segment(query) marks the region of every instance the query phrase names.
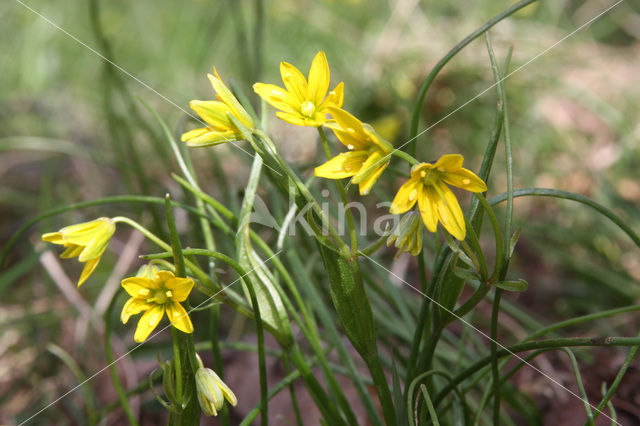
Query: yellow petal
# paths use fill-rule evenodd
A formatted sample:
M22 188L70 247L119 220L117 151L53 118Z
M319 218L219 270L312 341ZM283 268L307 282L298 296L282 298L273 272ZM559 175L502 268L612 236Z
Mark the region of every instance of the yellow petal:
M80 287L89 277L93 272L97 266L100 260L100 257L93 259L86 262L78 282L78 287Z
M393 146L376 133L372 126L366 123L363 123L363 128L365 133L367 134L368 140L371 143L377 146L381 149L386 153L393 151Z
M358 137L356 134L345 131L340 125L335 122L325 122L324 126L329 128L333 131L340 142L350 150L367 150L370 146L369 142Z
M458 202L458 201L452 191L443 183L439 183L436 189L440 195L438 205L438 216L443 225L448 232L457 239L461 241L465 239L466 231L466 227L463 213Z
M172 295L172 300L178 302L183 302L188 297L194 285L193 279L188 278L172 277L164 281L164 287L171 291Z
M193 332L193 326L188 314L184 308L180 303L176 302L170 302L166 304L166 309L167 315L169 319L173 326L179 330L189 334Z
M320 105L326 94L329 87L330 79L330 71L326 56L324 51L318 52L313 61L310 69L308 81L308 95L307 99L311 100L316 106Z
M359 189L360 195L368 195L372 187L389 163L387 160L377 167L374 173L370 174L364 179L359 182Z
M124 289L130 296L138 298L145 298L149 294L149 290L154 290L159 288L158 284L155 280L147 278L141 277L130 277L122 280L121 284Z
M299 113L288 113L279 111L275 113L277 117L289 123L294 125L305 126L310 126L317 127L323 124L324 121L318 122L314 120L304 116Z
M73 244L68 244L66 250L59 256L64 259L76 257L80 255L84 248L85 247Z
M255 83L253 86L254 92L262 98L268 103L274 107L285 112L292 113L299 113L300 104L300 100L297 99L288 92L281 88L273 84Z
M153 304L153 306L143 314L138 323L134 337L135 342L140 343L144 342L148 338L151 333L157 326L162 318L164 311L164 305Z
M107 235L111 237L115 231L115 225L111 219L102 217L92 221L73 225L62 228L59 232L66 243L70 243L85 246L89 244L94 239L96 235Z
M152 308L153 305L143 300L132 297L125 304L121 312L121 323L126 324L131 316L147 310Z
M332 91L330 91L326 98L320 105L317 109L323 109L330 105L340 108L343 106L344 100L344 85L341 81Z
M425 185L418 198L419 210L424 224L430 232L436 232L438 221L438 202L439 196L436 190L430 185Z
M478 176L468 169L461 168L453 172L451 172L442 174L443 181L453 186L473 192L483 192L487 190L486 184Z
M308 88L307 82L305 78L296 67L286 62L280 62L280 68L281 76L287 90L301 103L306 100Z
M419 192L422 186L420 179L410 178L399 189L394 199L390 208L390 212L393 214L400 214L405 212L414 206L418 198Z
M215 374L212 369L204 368L200 368L196 371L195 378L200 402L202 408L204 402L205 414L208 415L217 415L217 411L222 408L224 401L224 396L222 391L213 377Z
M314 169L314 173L316 176L331 179L340 179L353 176L360 170L367 157L367 151L355 151L340 154L322 165Z
M181 137L181 142L185 142L191 139L199 137L207 133L212 131L212 129L208 127L202 127L204 128L199 128L183 133Z
M182 138L188 147L204 147L218 145L223 143L237 141L242 137L237 134L235 130L229 130L221 132L204 128L206 129L196 129L183 135ZM206 132L196 132L196 130L206 130Z
M209 79L220 100L226 104L231 110L235 117L239 119L244 125L250 129L254 127L253 120L232 93L221 80L214 66L213 70L215 75L208 74Z
M237 399L235 395L227 385L220 378L214 371L212 376L215 382L216 383L226 399L232 406L237 406Z
M44 241L62 245L66 243L65 242L60 232L53 232L51 233L47 233L43 234L41 238Z
M225 130L232 129L233 125L227 114L232 111L225 103L218 101L208 101L192 100L190 103L190 107L207 123L217 128L217 130Z
M371 175L377 172L378 168L379 168L389 162L390 157L385 158L385 154L379 150L375 150L374 152L370 153L356 175L352 178L352 183L357 184L365 180Z
M115 230L115 224L111 222L111 229L106 229L108 228L101 229L101 232L97 233L94 237L85 247L80 254L78 261L83 262L100 257L104 252Z
M434 168L441 172L450 172L455 171L461 168L463 164L463 156L456 154L450 154L442 156L434 165Z
M340 127L355 138L362 140L363 142L368 140L369 135L365 132L361 121L343 109L332 106L327 106L327 110L332 116Z

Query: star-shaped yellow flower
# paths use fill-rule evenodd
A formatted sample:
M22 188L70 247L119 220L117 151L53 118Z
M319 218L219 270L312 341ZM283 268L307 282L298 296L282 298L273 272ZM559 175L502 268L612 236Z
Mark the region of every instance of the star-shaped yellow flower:
M297 68L286 62L281 62L280 71L286 90L273 84L255 83L253 87L255 92L267 102L279 110L276 115L283 120L294 125L319 127L326 121L327 107L332 106L341 107L344 99L344 86L341 81L327 96L327 92L330 82L330 72L325 53L321 50L315 57L312 63L307 81Z
M464 217L457 199L447 184L473 192L483 192L487 190L487 186L479 177L469 170L462 168L464 158L458 154L443 155L435 164L423 163L413 166L411 170L411 178L400 187L391 205L390 212L396 214L404 213L413 207L417 200L423 221L428 230L432 232L436 231L438 222L442 223L445 229L458 240L464 240L466 233L466 227Z
M145 311L140 319L133 339L139 343L145 341L158 324L166 311L168 317L174 327L186 333L193 333L193 325L185 309L180 303L186 300L194 285L192 279L175 277L171 271L157 271L151 278L143 277L132 277L124 279L120 284L131 297L125 304L121 313L121 323L126 323L131 316Z
M254 123L251 117L241 105L229 89L225 86L214 67L213 70L214 74L208 74L208 78L217 94L217 101L208 101L192 100L189 105L202 119L208 126L192 130L183 134L181 140L186 143L188 147L204 147L244 139L240 131L228 116L232 115L249 129L253 129Z
M325 125L332 129L341 143L345 145L350 151L338 155L314 170L316 176L332 179L339 179L352 177L351 182L359 185L360 194L365 195L369 193L370 189L389 163L390 159L389 155L393 149L392 145L377 135L371 126L362 122L346 111L336 107L330 106L326 109L336 121Z
M59 256L62 258L69 258L78 257L79 261L85 263L84 267L78 282L78 287L84 283L96 268L111 238L115 231L115 224L111 218L102 217L95 220L64 227L57 232L42 234L42 239L47 242L62 245L67 249Z

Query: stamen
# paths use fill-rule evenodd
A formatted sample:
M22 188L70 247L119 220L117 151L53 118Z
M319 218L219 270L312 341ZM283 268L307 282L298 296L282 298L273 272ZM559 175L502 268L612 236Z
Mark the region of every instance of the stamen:
M350 127L346 129L347 132L351 134L355 133L355 129L354 129Z
M150 294L150 290L148 289L141 289L138 291L138 295L141 297L145 297L149 295Z
M470 179L466 178L465 179L464 178L462 182L463 184L464 185L469 185L471 183Z
M300 109L301 112L304 116L309 117L313 117L313 116L315 112L315 105L310 101L306 101L301 104Z
M426 176L426 171L422 170L421 172L420 170L420 174L421 178L425 178Z
M418 192L416 189L413 189L410 194L409 197L409 201L414 201L416 199Z
M172 298L173 296L171 291L169 290L168 289L165 293L166 297L168 298Z
M354 148L355 147L351 144L348 144L347 147L349 150L353 150Z

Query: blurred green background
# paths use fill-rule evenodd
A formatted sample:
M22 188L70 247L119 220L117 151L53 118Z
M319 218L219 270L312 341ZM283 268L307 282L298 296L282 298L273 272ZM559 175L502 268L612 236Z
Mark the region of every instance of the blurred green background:
M109 195L140 194L159 196L178 189L169 174L178 170L155 121L137 97L152 105L179 136L189 121L185 113L190 99L211 99L214 94L205 76L214 64L225 81L231 81L257 105L250 86L255 80L280 84L278 63L285 59L305 73L318 49L327 52L333 83L345 81L345 107L364 121L372 122L396 147L406 141L414 97L427 72L455 43L514 2L501 0L463 1L372 0L324 1L78 1L8 0L0 3L0 224L0 240L3 244L26 219L53 207ZM628 0L506 79L513 142L515 187L551 187L586 195L611 208L638 232L640 195L638 107L640 103L640 5ZM129 231L118 233L94 276L77 294L71 286L60 292L66 273L73 282L80 269L72 262L59 263L51 250L38 240L41 233L99 216L129 215L151 225L163 211L121 204L66 213L40 222L13 248L0 274L0 424L22 419L78 382L44 346L53 341L76 355L86 371L96 371L105 364L99 348L92 347L86 329L93 308L105 310L100 282L116 283L139 264L136 258L141 241ZM640 253L620 231L588 208L559 199L516 199L515 225L523 228L512 273L531 283L527 293L507 298L528 315L543 322L635 303L640 295ZM513 71L613 4L604 0L541 1L492 28L491 37L500 61L513 45ZM461 152L467 167L477 170L494 122L496 95L492 89L418 138L418 159L429 162L446 153ZM477 39L445 67L428 92L421 117L421 130L432 125L494 83L483 39ZM233 147L221 146L214 149L192 151L205 190L231 205L238 202L250 156ZM316 159L315 132L293 128L271 118L268 126L286 157L308 176ZM37 422L44 424L58 418L78 422L71 398L49 409ZM600 323L577 334L636 333L633 319L625 323ZM500 147L488 195L505 191L504 153ZM390 201L401 180L388 178L377 185L369 202ZM409 281L416 280L414 261L402 256L395 264ZM112 66L89 49L94 49L118 65ZM111 386L105 374L94 385ZM113 400L112 391L104 391L103 401ZM200 237L195 235L189 245L198 246ZM384 253L392 262L393 250Z

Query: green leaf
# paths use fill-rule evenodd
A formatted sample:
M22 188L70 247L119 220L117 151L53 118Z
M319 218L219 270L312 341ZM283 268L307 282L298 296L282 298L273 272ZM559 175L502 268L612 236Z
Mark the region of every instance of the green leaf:
M329 279L331 297L342 327L353 346L363 358L368 359L377 353L372 309L359 272L359 266L356 260L347 259L343 254L330 250L322 244L318 243L318 247Z
M509 244L509 257L513 256L513 252L518 241L522 229L518 228L513 233L510 239Z
M511 280L495 282L493 285L504 290L510 291L514 291L519 292L527 290L528 286L528 282L522 279L518 280Z
M238 257L238 262L242 268L248 272L242 279L250 281L253 286L260 311L261 318L269 327L275 331L274 336L280 344L286 347L290 345L293 340L288 316L284 305L276 287L276 282L270 271L266 268L265 263L254 250L251 244L249 221L254 202L263 162L260 156L255 156L250 176L247 185L239 218L239 225L235 240ZM242 284L246 299L250 300L249 290L243 280Z

